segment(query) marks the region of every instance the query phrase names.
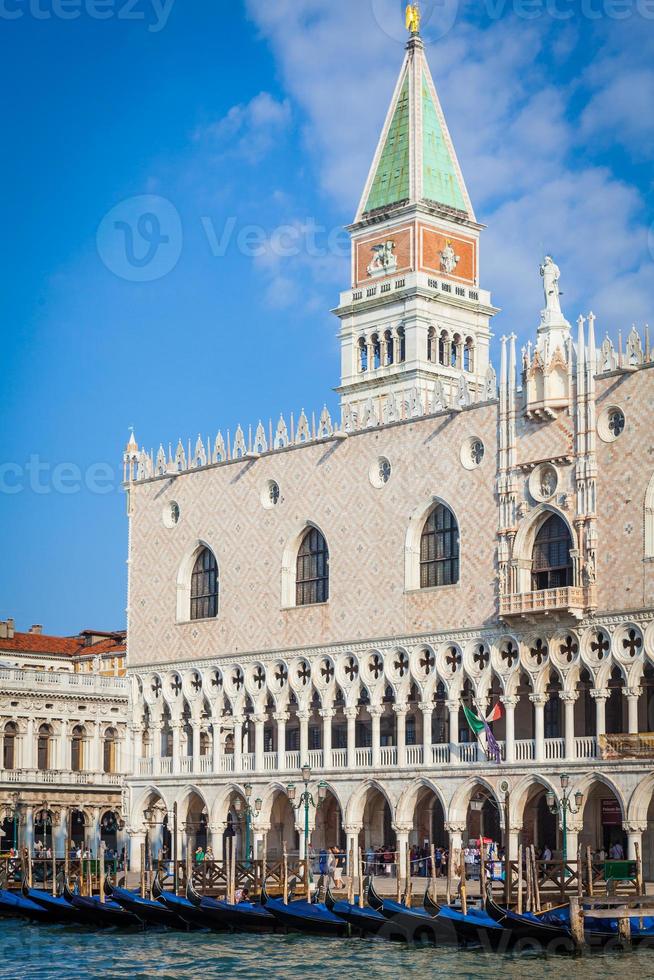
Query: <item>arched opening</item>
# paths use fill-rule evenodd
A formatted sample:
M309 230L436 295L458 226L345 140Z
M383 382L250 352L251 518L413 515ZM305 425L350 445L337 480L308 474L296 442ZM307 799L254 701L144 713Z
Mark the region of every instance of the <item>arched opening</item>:
M187 798L187 806L184 827L186 835L187 847L191 854L199 855L200 850L205 855L208 844L208 814L204 800L194 790Z
M433 327L428 329L427 342L427 360L431 362L435 360L435 331Z
M3 752L3 768L6 770L13 770L16 766L16 748L18 732L17 725L13 722L8 722L4 729Z
M643 873L645 882L654 880L654 790L651 795L647 816L647 826L643 836Z
M54 744L53 731L52 726L48 724L42 724L39 728L37 740L37 768L41 771L48 771L52 766L52 761Z
M600 781L596 781L591 786L584 799L583 810L583 829L580 834L579 841L583 848L590 846L594 852L604 851L605 855L609 856L614 845L619 844L625 857L627 853L627 838L623 828L623 815L620 801L610 787Z
M84 812L78 809L72 811L70 818L70 838L76 848L84 849L86 822Z
M573 586L573 566L571 552L573 544L569 528L558 514L552 514L541 526L536 536L533 551L532 574L532 590L537 591Z
M48 808L46 803L42 807L34 812L34 840L37 850L46 850L52 847L53 833L53 813Z
M427 859L430 855L430 848L432 844L435 849L441 850L448 847L448 838L445 826L445 813L441 802L436 793L429 786L422 786L418 789L413 814L412 830L410 837L410 842L412 846L412 874L423 876L427 871ZM437 874L441 871L437 860Z
M340 852L344 852L346 845L346 836L343 826L343 819L340 805L335 795L331 790L327 789L323 802L316 812L315 828L312 838L313 851L322 852L335 847Z
M386 355L385 362L387 366L394 364L394 342L392 333L389 329L384 335Z
M520 834L520 842L525 846L534 845L540 853L546 846L553 852L560 849L561 844L557 818L550 810L546 799L547 789L540 784L536 783L529 788L523 809L522 826Z
M296 605L300 606L325 603L329 597L329 552L325 538L317 528L311 526L304 534L298 551L296 573Z
M71 769L75 772L83 772L85 761L85 743L86 733L83 726L79 725L73 727L71 743Z
M105 732L103 744L103 771L106 773L115 773L117 770L117 731L113 728L108 728Z
M465 847L476 849L480 848L482 840L488 847L494 845L496 852L501 845L502 836L499 804L482 783L473 788L468 806L466 818L466 832L463 843Z
M190 619L194 621L206 619L216 618L218 614L219 584L218 565L213 552L205 546L197 556L191 576L191 600Z
M440 335L438 345L438 360L440 365L444 366L448 366L450 362L450 353L449 336L447 331L443 330Z
M475 371L474 354L474 338L468 337L465 342L463 358L464 356L463 364L464 370L471 373Z
M623 691L625 684L623 674L619 667L615 666L612 671L608 686L610 693L606 703L606 713L605 717L607 734L622 734L626 729L624 722L624 713L625 709Z
M442 503L438 503L431 511L423 527L420 545L420 588L427 588L455 584L459 579L459 531L457 522L451 510Z
M549 680L546 689L548 697L544 707L544 731L546 739L559 739L563 737L563 722L562 703L560 697L562 686L559 676L555 670L551 670Z
M358 342L358 368L360 373L366 372L368 368L368 350L366 341L364 337L361 337Z
M372 368L375 370L381 367L381 343L378 334L374 334L371 339L372 351Z
M392 812L388 801L382 792L373 785L366 790L363 811L363 824L359 837L359 844L367 853L371 850L376 853L383 854L391 853L393 862L396 845L396 836L392 826ZM383 861L384 867L384 873L390 874L394 864L389 866L388 861Z
M279 860L282 856L285 842L289 854L299 854L299 836L295 827L295 811L286 793L280 790L275 793L271 809L270 824L270 831L268 832L267 843L268 854L272 860ZM314 848L316 848L316 843L314 839Z
M107 860L111 860L117 855L118 845L119 818L116 812L110 810L104 812L101 817L100 824L100 833L101 841L105 846L105 854Z
M462 365L462 342L459 334L455 334L453 338L450 353L451 357L450 364L451 368L460 368Z
M397 331L398 343L398 356L399 362L404 362L406 359L406 343L405 332L404 327L399 327Z

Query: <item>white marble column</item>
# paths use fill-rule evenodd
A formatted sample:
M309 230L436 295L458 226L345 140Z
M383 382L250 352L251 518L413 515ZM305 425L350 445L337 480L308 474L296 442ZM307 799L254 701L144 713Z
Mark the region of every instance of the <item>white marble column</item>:
M638 710L639 698L643 691L639 688L630 688L623 690L627 700L628 710L628 734L638 734L639 730Z
M548 702L548 695L542 694L537 695L530 695L530 700L534 707L534 730L535 752L535 761L540 762L545 761L544 715L545 704Z
M218 718L214 716L212 719L212 751L213 755L212 766L213 773L217 774L221 772L221 760L222 750L221 741L220 722Z
M199 719L192 719L192 770L196 775L199 771L200 767L200 752L201 730L201 723Z
M565 744L565 759L572 762L576 758L575 735L575 705L578 699L578 694L575 692L561 692L559 696L564 705L565 720L564 724Z
M235 716L233 720L234 722L234 768L235 772L242 772L242 763L243 727L244 720L242 716Z
M90 759L84 759L83 767L86 771L97 772L101 772L103 767L101 762L102 756L101 722L97 721L94 724L94 730L90 750Z
M432 727L433 703L421 702L419 708L422 714L423 724L423 736L422 740L423 748L423 765L432 765Z
M36 758L35 733L34 718L27 718L26 733L24 737L23 768L28 770L36 768L35 760Z
M272 715L277 724L277 769L281 772L286 771L286 725L289 719L289 714L285 712L279 712Z
M449 715L449 747L450 763L458 763L460 758L458 739L458 725L460 705L459 700L448 700L445 702Z
M33 806L29 805L24 808L24 819L22 844L32 852L34 844L34 810Z
M172 772L179 775L181 767L181 731L182 725L180 721L173 721L171 724L172 746Z
M624 823L623 829L627 835L627 860L636 860L636 845L638 845L641 861L643 857L643 844L642 837L648 828L646 823Z
M329 708L320 710L320 715L323 720L323 767L326 769L332 769L332 728L333 710Z
M61 723L58 741L58 750L59 768L63 771L67 771L71 769L70 746L70 723L67 719L63 719Z
M396 872L401 878L405 878L411 872L407 865L407 849L411 827L408 825L394 825L394 829L396 834L396 847L397 855Z
M356 721L358 710L356 707L349 707L345 709L345 714L347 721L347 765L349 770L354 770L356 766Z
M590 692L592 698L595 702L596 720L596 737L606 734L606 703L610 696L610 692L605 689L592 689Z
M372 766L376 769L380 768L381 764L381 751L380 728L381 715L384 710L381 706L371 706L368 709L372 722Z
M255 734L255 772L264 772L264 748L265 728L266 714L257 714L254 716Z
M126 767L126 771L138 774L139 761L143 755L143 732L141 726L130 726L131 740L131 746L132 756L131 765Z
M303 766L309 762L309 726L310 712L306 711L300 711L297 716L300 724L300 766Z
M506 763L510 764L515 762L515 710L519 700L519 696L504 696L499 699L505 707L505 759Z
M53 848L54 852L57 857L64 857L67 842L68 820L68 808L64 806L59 810L59 820L55 828L53 828Z
M358 863L359 841L359 835L363 825L345 825L344 828L346 835L346 872L347 876L358 877ZM354 857L354 867L351 866L351 858Z
M406 726L407 704L397 704L392 707L396 715L397 737L397 766L403 769L406 765Z

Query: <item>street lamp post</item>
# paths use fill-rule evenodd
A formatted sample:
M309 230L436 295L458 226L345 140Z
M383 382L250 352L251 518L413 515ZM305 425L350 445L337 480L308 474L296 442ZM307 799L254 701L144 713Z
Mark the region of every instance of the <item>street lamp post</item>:
M262 808L262 800L257 797L253 806L250 802L253 788L249 783L244 786L245 804L244 808L240 798L236 799L234 806L237 814L244 810L246 826L245 865L248 869L253 858L252 849L252 818L258 818Z
M569 790L569 784L570 778L566 773L560 776L562 792L561 800L557 800L555 793L550 790L546 795L546 801L550 812L554 815L560 815L562 824L563 842L562 851L563 855L564 877L566 873L566 867L568 858L567 853L567 818L569 813L572 816L577 815L582 809L584 797L583 793L579 791L574 795L575 803L573 807Z
M18 824L20 800L21 794L17 791L10 794L10 798L12 802L10 813L13 819L13 841L12 845L16 852L18 851Z
M322 780L318 785L318 798L316 803L309 789L309 785L311 778L311 768L306 764L301 771L304 790L296 804L296 788L294 784L289 784L287 788L288 797L293 807L298 811L304 806L304 854L306 865L309 870L308 879L310 881L311 871L309 857L309 812L311 807L318 809L325 800L327 792L327 784Z

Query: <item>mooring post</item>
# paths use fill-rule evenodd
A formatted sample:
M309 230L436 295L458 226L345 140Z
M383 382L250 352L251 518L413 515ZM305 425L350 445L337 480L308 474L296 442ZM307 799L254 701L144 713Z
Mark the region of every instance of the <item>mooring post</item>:
M573 939L578 949L582 949L585 943L584 928L584 914L582 906L577 896L570 897L570 926Z
M520 843L518 850L518 884L517 907L518 914L523 914L523 845Z

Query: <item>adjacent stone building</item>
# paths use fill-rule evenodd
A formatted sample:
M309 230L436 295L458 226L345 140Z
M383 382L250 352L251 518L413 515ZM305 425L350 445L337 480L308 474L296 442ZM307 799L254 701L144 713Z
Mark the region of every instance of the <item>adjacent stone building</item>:
M63 856L66 839L91 848L95 855L101 839L112 850L126 845L123 800L124 774L132 767L127 742L127 683L125 677L125 632L99 633L90 630L73 637L44 636L41 626L33 626L27 634L15 631L13 619L0 623L0 822L3 851L40 842L55 848L58 856Z
M592 313L570 326L561 307L558 268L550 256L541 265L545 301L530 344L519 352L510 324L496 322L503 336L491 347L491 325L498 312L481 282L482 226L477 222L418 35L413 33L351 234L353 275L337 306L342 352L339 413L291 418L148 455L131 439L124 458L129 520L129 681L133 766L128 778L128 821L134 859L144 838L169 842L172 808L178 806L180 843L209 841L218 857L231 826L243 853L246 846L245 797L261 800L252 824L255 843L266 833L269 853L302 844L286 784L299 781L302 764L327 785L326 802L311 814L313 845L402 845L409 842L457 843L478 831L479 814L469 803L481 796L487 833L506 836L512 858L520 841L562 849L562 830L547 804L547 792L562 796L561 774L584 798L567 825L567 854L576 856L577 844L643 846L649 875L654 870L654 610L654 358L646 331L629 330L614 343ZM462 704L485 716L499 702L503 716L492 725L502 758L489 760L468 730Z

